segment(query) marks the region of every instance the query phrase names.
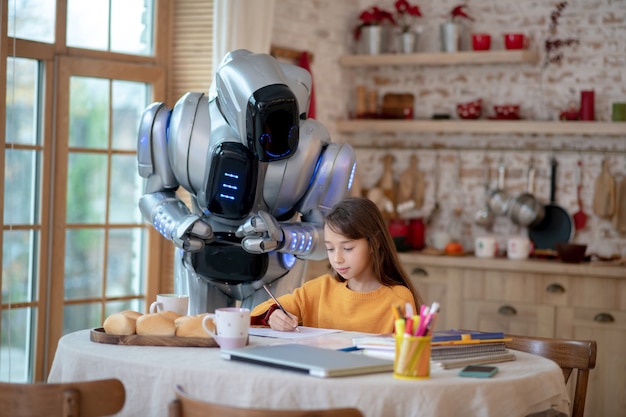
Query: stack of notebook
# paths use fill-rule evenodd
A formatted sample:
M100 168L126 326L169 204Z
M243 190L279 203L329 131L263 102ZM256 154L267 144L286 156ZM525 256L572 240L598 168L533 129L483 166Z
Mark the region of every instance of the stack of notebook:
M471 364L477 364L494 363L515 360L515 355L508 350L505 344L507 340L502 332L484 332L452 329L452 330L435 331L432 336L431 351L431 357L432 365L444 369L458 368ZM353 340L355 346L368 355L393 359L395 354L395 338L390 335L381 335L379 336L360 337Z
M492 363L515 360L515 355L509 352L505 344L507 340L502 332L484 332L452 329L454 330L437 331L433 333L431 348L431 359L434 365L446 369L461 367L471 364L479 364Z

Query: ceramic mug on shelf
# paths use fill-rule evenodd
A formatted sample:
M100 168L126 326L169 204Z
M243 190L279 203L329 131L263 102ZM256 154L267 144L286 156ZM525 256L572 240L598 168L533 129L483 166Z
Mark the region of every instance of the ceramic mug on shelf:
M527 259L533 250L533 245L531 241L527 238L523 237L513 237L508 239L507 244L507 258L514 260L520 260Z
M492 236L478 236L475 241L475 256L479 258L494 258L498 252L498 244L496 238Z
M172 311L182 316L187 315L188 311L188 301L189 297L187 295L175 294L157 294L156 301L151 304L149 309L150 313L155 313L165 311Z
M240 348L246 346L248 340L248 336L250 325L250 310L246 308L227 307L229 308L217 308L214 313L209 313L203 318L202 325L205 331L214 338L218 345L222 348ZM215 331L209 328L207 324L208 319L212 321L215 327Z
M528 38L524 34L520 33L504 33L504 42L506 50L514 50L525 49L528 45Z
M484 33L476 33L472 35L472 44L473 50L478 51L485 50L489 50L491 45L491 35Z
M435 232L428 235L426 239L426 242L428 246L438 250L443 251L448 243L450 243L451 239L450 235L445 232Z

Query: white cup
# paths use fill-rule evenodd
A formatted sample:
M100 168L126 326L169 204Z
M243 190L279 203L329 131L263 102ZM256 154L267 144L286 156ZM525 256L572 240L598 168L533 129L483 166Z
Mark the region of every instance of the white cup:
M435 232L428 235L426 239L427 245L434 248L438 250L444 250L447 244L450 243L451 239L450 235L445 232Z
M507 244L507 258L514 260L522 260L528 258L533 249L533 245L531 241L527 238L523 237L513 237L508 239Z
M478 236L475 241L475 256L481 258L494 258L498 251L498 245L497 241L495 237L489 236Z
M202 325L205 331L214 338L218 345L222 348L240 348L246 346L248 339L248 335L250 324L250 310L246 308L239 308L231 307L229 308L222 308L216 309L214 314L210 313L203 318ZM208 328L206 323L210 318L215 324L215 333Z
M171 311L175 312L180 315L183 316L188 314L188 301L189 297L187 295L173 294L157 294L156 301L151 304L149 309L150 313L155 313L165 311Z

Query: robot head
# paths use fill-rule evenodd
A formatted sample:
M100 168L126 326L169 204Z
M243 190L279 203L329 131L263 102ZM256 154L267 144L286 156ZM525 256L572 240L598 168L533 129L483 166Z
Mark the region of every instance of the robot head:
M237 50L228 53L216 73L215 82L211 85L210 100L215 100L220 111L229 126L234 129L242 144L250 149L256 159L263 162L269 162L288 158L295 153L299 142L299 124L301 118L306 118L306 113L300 114L300 110L308 108L312 80L309 72L294 65L280 63L269 54L256 54L246 50Z
M296 97L286 85L271 85L261 88L253 93L248 102L246 128L248 147L255 155L259 161L269 162L290 157L298 147L299 137L299 115Z

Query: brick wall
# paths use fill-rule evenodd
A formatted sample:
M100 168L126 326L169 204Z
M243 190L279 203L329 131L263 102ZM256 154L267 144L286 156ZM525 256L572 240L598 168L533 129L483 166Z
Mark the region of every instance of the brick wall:
M314 55L312 70L316 89L317 119L326 125L335 141L349 141L357 149L359 178L364 189L376 186L383 172L381 160L388 152L394 156L393 172L396 179L408 167L410 155L418 155L418 168L426 174L426 196L423 208L412 212L410 216L422 216L430 211L434 203L432 177L434 161L438 158L441 174L439 201L442 209L428 231L445 230L452 217L455 205L462 207L463 244L471 251L475 236L494 233L503 245L509 235L526 235L526 229L517 227L506 217L498 217L491 231L474 225L473 216L483 202L482 171L484 158L490 160L492 183L495 187L497 160L504 158L507 165L506 189L516 196L525 190L528 164L531 156L537 169L535 194L545 202L549 202L550 160L554 155L559 162L557 182L557 203L573 214L577 210L574 171L578 159L583 163L583 207L590 216L585 229L576 232L574 241L589 244L589 252L613 253L626 257L626 236L618 234L608 219L602 219L592 214L594 183L605 159L616 179L626 175L626 122L622 137L585 136L474 134L339 134L334 127L335 120L347 117L354 110L355 86L362 85L376 89L381 97L388 92L400 93L409 92L415 95L415 117L428 119L433 112L454 112L455 104L481 97L488 112L493 104L520 103L524 119L556 120L560 111L572 103L578 105L581 90L595 90L596 120L609 121L611 116L611 104L615 101L626 101L626 0L571 0L559 20L556 38L578 38L579 45L559 49L563 55L560 63L544 65L547 59L543 44L549 33L550 16L556 2L524 0L469 0L468 11L475 19L469 30L492 34L492 49L502 49L502 33L509 31L523 32L531 38L531 48L540 51L540 64L443 66L429 67L415 66L368 68L340 68L338 58L355 50L352 32L359 12L375 3L355 0L276 0L273 44L311 51ZM424 16L416 21L420 28L419 50L435 52L439 49L438 26L443 17L458 1L441 0L437 2L417 2ZM452 174L460 163L461 183L456 188ZM393 1L383 1L380 6L392 9Z

